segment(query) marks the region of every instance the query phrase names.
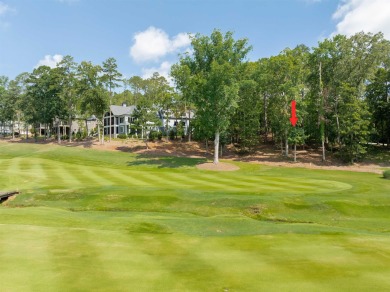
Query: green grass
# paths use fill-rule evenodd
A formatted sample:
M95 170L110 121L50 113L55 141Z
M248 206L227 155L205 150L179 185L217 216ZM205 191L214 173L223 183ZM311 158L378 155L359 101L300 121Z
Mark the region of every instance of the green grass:
M169 157L139 156L127 153L98 151L61 146L0 143L0 191L17 190L23 192L5 205L0 205L0 291L282 291L360 291L375 290L382 291L390 289L390 183L376 174L282 168L235 162L241 169L235 172L215 172L195 169L195 165L206 160Z

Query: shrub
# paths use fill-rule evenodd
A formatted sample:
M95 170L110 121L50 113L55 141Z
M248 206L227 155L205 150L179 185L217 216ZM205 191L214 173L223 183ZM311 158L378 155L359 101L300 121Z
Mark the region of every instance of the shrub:
M127 137L127 135L125 134L119 134L118 133L117 138L122 139L126 139Z
M153 141L158 138L158 132L153 130L151 132L150 130L149 136L149 140L152 141Z
M170 140L174 140L175 138L175 132L172 128L169 132L169 138Z
M354 144L352 145L346 145L342 146L337 154L338 157L345 162L353 163L356 162L361 161L362 159L365 155L367 151L366 151L365 147L359 144Z
M159 139L157 140L162 140L162 138L163 134L160 132L158 132L157 138Z
M390 170L387 170L383 171L383 177L386 179L390 180Z

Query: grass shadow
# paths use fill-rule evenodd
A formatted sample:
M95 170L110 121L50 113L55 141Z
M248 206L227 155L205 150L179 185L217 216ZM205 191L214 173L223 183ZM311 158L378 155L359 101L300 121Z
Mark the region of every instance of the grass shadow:
M142 154L138 154L133 161L128 161L127 164L129 166L154 166L158 168L174 168L189 167L193 167L198 164L207 162L207 158L190 158L170 156L155 156Z
M119 146L115 148L117 150L122 152L126 152L126 153L130 152L130 153L138 151L145 150L147 149L145 145L137 145L135 146Z

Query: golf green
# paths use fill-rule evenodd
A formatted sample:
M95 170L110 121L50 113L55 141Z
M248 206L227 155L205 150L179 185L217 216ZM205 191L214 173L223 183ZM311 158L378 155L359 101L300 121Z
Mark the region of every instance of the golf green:
M12 143L0 143L0 191L19 190L20 194L0 206L0 291L285 291L365 291L374 289L379 291L390 290L390 182L377 174L285 168L235 162L241 169L233 172L216 172L197 169L196 165L207 160L198 158L156 157L119 152L103 151L65 146Z

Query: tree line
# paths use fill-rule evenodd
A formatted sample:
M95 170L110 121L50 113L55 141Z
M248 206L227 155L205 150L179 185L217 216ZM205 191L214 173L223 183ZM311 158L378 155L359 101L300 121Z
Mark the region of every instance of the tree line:
M67 56L54 68L42 66L29 73L23 73L10 81L4 76L0 78L0 123L23 121L30 126L39 123L52 127L56 119L66 120L70 123L76 116L96 116L102 123L104 113L108 111L109 105L125 102L136 107L136 123L140 128L157 117L153 114L158 110L180 117L186 112L195 112L188 135L198 140L214 140L214 162L217 163L221 145L234 142L242 152L252 151L261 143L274 142L287 157L292 146L308 144L322 149L322 159L326 161L326 150L336 151L346 161L355 161L363 158L368 142L390 144L390 42L384 38L382 33L373 34L361 32L351 36L337 35L319 42L313 49L301 44L292 49L286 48L279 55L248 62L247 55L251 49L247 39L235 39L231 32L223 33L215 29L210 36L197 34L192 37L192 51L180 56L178 63L172 66L171 75L174 81L174 87L162 76L157 73L145 80L137 75L125 80L118 71L115 58L108 58L101 66L84 61L77 65L71 56ZM298 123L294 128L290 122L292 100L296 101Z
M382 33L374 34L361 32L349 37L340 34L320 42L318 46L311 49L304 45L299 45L293 49L287 48L278 55L252 62L245 61L250 48L246 39L234 40L231 32L224 34L216 30L209 36L196 35L192 40L193 53L182 56L178 64L173 66L172 73L178 88L186 98L194 103L197 109L197 119L205 136L215 137L215 152L214 162L218 163L218 146L220 137L238 143L243 151L254 149L259 143L266 142L270 137L287 157L291 145L310 144L322 148L322 159L326 161L326 149L338 151L339 156L344 160L352 162L360 159L364 156L368 142L382 143L390 145L390 66L390 42L384 38ZM292 100L296 101L298 123L295 128L290 124L291 106Z

